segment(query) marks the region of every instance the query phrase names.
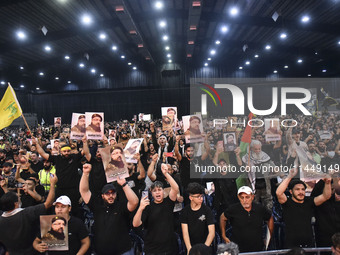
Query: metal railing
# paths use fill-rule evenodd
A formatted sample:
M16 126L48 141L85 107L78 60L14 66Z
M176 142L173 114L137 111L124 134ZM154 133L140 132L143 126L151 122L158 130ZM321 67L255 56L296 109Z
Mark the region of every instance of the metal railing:
M239 254L246 255L267 255L282 254L286 254L291 249L284 249L282 250L273 250L269 251L253 252L241 253ZM303 248L306 253L315 253L318 255L320 255L321 252L331 252L331 248L329 247L322 247L318 248Z

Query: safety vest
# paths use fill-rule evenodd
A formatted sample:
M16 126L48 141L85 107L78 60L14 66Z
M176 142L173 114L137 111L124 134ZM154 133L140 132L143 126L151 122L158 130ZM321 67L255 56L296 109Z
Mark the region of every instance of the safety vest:
M55 174L56 172L56 170L54 166L52 166L51 170L47 171L44 169L40 170L38 174L39 176L40 184L45 188L45 192L48 192L50 189L50 174Z

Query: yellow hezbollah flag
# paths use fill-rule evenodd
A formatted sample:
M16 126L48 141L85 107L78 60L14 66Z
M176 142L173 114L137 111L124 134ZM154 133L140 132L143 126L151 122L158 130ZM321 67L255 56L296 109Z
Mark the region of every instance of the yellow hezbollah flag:
M14 120L22 115L22 110L18 101L17 100L15 93L13 89L10 84L9 84L7 89L0 103L0 130L4 128L9 126Z

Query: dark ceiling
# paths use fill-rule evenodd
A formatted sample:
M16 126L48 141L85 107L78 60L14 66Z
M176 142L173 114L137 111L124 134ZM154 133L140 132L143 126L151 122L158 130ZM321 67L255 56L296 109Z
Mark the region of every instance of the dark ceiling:
M274 73L284 77L329 77L340 76L340 0L244 0L240 1L210 0L162 0L163 9L155 8L156 0L0 0L0 73L1 87L5 87L4 82L10 82L15 89L35 91L37 87L44 91L64 90L68 82L78 84L103 79L113 79L123 73L134 72L133 68L148 73L160 72L165 69L181 69L190 77L190 70L205 68L203 64L208 63L207 68L223 69L226 75L234 76L240 72L249 77L264 77ZM81 19L84 13L92 16L92 22L89 26L82 24ZM235 6L239 9L239 14L233 17L229 10ZM18 39L17 31L23 31L27 37L22 40ZM305 14L310 17L309 22L304 23L300 20ZM275 22L271 17L276 11L280 15ZM99 38L100 33L107 35L105 41ZM45 36L41 30L44 25L48 31ZM165 20L166 26L161 28L159 22ZM224 34L221 29L224 25L229 29ZM286 33L286 39L280 39L280 33ZM46 45L51 48L50 53L43 50ZM169 37L168 42L161 39L165 34ZM216 50L216 55L210 55L210 50ZM271 45L270 51L265 49L265 45ZM117 51L112 50L112 46L117 46ZM80 63L85 64L83 68L78 67ZM96 69L96 73L91 73L92 68ZM170 47L169 51L164 50L166 46ZM66 54L71 59L65 60ZM166 54L172 54L169 59ZM216 40L221 41L217 46Z

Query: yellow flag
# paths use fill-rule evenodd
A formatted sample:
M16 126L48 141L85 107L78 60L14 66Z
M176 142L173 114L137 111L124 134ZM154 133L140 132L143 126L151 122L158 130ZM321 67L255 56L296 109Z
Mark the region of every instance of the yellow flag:
M4 128L9 126L14 120L22 115L22 110L19 103L17 99L14 91L10 84L8 87L0 103L0 130Z

